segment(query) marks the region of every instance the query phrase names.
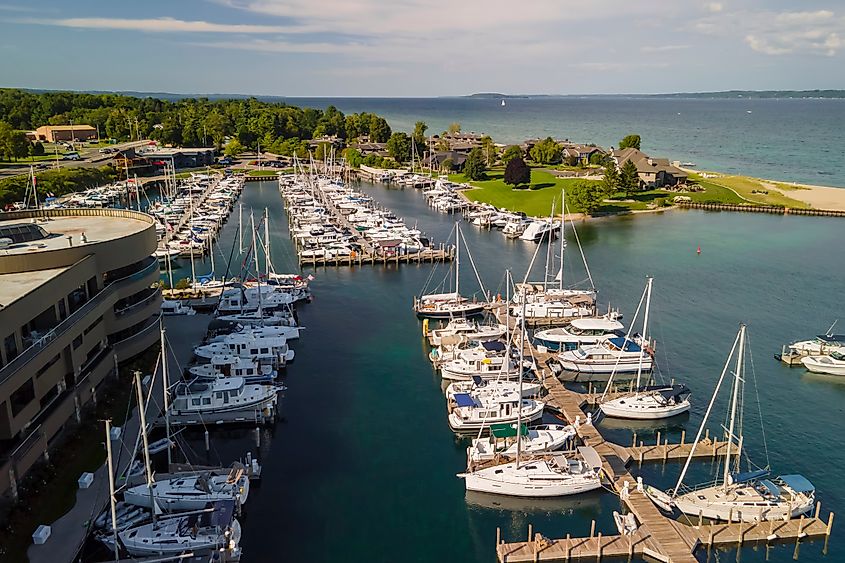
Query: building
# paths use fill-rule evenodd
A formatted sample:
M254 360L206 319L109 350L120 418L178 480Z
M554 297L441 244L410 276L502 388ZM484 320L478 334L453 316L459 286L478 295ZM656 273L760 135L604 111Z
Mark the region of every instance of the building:
M640 181L640 187L644 189L672 187L686 184L689 174L674 166L666 158L653 158L635 148L627 148L620 150L613 150L611 156L619 169L627 162L631 161L635 164Z
M367 156L373 154L381 157L385 157L389 156L389 152L387 150L386 143L365 142L359 141L350 145L350 148L356 148L362 156Z
M172 162L176 169L187 168L192 168L209 166L215 163L215 148L151 148L139 150L136 156L143 157L149 160L151 164L161 166L165 161Z
M576 161L584 164L588 164L593 154L604 152L599 147L592 145L585 145L566 141L562 143L562 154L564 161Z
M435 151L439 150L442 152L448 151L459 152L467 154L474 148L482 146L483 134L472 132L457 132L453 133L446 133L442 136L436 135L430 137L429 142L430 147L433 147Z
M85 141L98 138L97 132L96 128L89 125L78 124L80 125L43 126L36 129L34 133L37 140L49 142L58 142L75 141L73 142Z
M430 160L426 159L428 166L433 169L443 169L444 165L448 165L449 170L454 171L462 169L467 159L468 155L465 153L454 151L444 151L442 152L434 152L431 156Z
M143 352L158 341L161 295L158 285L160 267L155 257L156 235L154 219L146 214L119 209L52 209L0 213L0 389L0 491L16 496L17 482L42 457L67 424L79 419L82 408L94 397L100 384L114 373L115 364Z

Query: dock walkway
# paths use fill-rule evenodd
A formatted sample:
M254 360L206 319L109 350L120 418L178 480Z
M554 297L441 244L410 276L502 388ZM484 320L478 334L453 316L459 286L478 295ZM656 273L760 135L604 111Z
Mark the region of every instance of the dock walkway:
M530 342L526 342L526 351L534 360L536 374L548 393L542 400L575 427L579 437L585 445L595 448L602 461L602 471L610 486L620 497L629 511L635 515L640 528L632 535L592 535L588 538L548 539L539 534L530 534L527 542L504 543L497 536L497 557L500 562L521 562L594 559L599 560L603 557L619 557L646 556L652 559L674 563L697 563L693 552L701 545L712 547L741 546L744 542L777 541L830 535L833 516L831 512L827 524L819 519L820 503L813 518L753 524L731 523L691 526L666 517L637 486L637 479L627 470L631 461L645 462L687 459L695 445L694 458L712 458L725 455L729 443L707 436L696 444L686 443L682 434L681 443L670 443L658 434L655 445L638 444L635 434L630 447L608 442L589 420L583 406L598 404L600 393L580 393L567 389L549 366L554 354L538 351ZM495 307L494 312L501 323L516 327L516 321L505 316L503 308Z

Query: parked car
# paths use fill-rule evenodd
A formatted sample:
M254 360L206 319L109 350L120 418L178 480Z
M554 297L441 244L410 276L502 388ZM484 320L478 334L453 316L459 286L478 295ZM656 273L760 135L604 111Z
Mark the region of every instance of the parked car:
M77 161L81 160L81 157L78 152L68 152L63 155L63 160L68 160Z

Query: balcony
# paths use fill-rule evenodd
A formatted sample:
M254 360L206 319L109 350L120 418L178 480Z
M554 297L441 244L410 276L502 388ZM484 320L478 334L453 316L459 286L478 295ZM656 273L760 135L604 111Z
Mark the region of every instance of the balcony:
M75 312L23 351L19 355L0 370L0 383L2 383L17 373L52 343L76 327L79 322L85 319L102 308L101 315L108 308L113 307L113 302L116 301L119 290L159 271L158 259L151 256L146 260L146 264L141 269L130 275L113 281L97 294L85 303Z

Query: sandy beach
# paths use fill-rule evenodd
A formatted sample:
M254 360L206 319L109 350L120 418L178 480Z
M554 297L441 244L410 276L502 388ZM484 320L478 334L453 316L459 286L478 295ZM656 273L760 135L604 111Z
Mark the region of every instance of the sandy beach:
M845 188L841 188L822 186L794 184L794 189L781 189L777 185L771 184L768 188L779 192L786 196L803 202L817 209L845 210ZM770 183L763 181L764 185Z

